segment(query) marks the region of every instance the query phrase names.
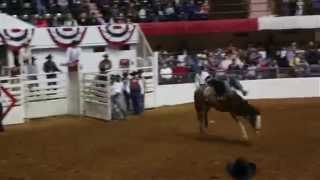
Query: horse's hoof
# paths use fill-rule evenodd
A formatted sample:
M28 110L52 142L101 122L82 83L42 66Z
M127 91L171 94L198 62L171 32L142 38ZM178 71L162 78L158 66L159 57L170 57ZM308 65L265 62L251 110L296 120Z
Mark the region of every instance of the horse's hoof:
M213 120L210 120L209 123L212 124L217 123Z

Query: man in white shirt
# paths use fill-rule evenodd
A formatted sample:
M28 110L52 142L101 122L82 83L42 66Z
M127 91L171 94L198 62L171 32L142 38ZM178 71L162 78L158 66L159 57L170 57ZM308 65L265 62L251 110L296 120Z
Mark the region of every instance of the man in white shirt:
M170 81L173 75L172 76L173 71L172 70L167 64L163 64L163 66L160 70L160 76L162 80L166 81Z
M77 46L79 42L77 41L73 41L71 46L67 49L66 54L68 62L64 65L67 65L69 68L69 72L72 71L70 72L74 71L78 71L78 65L80 58L81 52L81 48Z
M124 106L123 93L123 87L124 85L122 81L121 83L121 77L118 75L113 75L112 78L113 84L112 82L111 90L112 108L113 119L125 119L126 117L127 112Z
M201 67L200 72L196 74L195 81L196 88L200 88L199 87L206 84L206 81L207 79L210 75L206 69L202 66Z

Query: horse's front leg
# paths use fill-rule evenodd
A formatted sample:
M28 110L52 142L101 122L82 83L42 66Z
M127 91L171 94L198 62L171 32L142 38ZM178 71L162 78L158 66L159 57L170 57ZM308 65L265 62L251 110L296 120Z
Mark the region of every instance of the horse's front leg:
M209 109L207 107L204 111L204 124L205 128L208 128L208 113Z
M197 116L199 123L199 127L201 135L202 134L206 134L205 121L205 111L201 110L197 112Z
M232 116L238 124L240 128L242 133L242 137L247 141L249 140L247 132L245 127L243 123L233 114L231 114Z

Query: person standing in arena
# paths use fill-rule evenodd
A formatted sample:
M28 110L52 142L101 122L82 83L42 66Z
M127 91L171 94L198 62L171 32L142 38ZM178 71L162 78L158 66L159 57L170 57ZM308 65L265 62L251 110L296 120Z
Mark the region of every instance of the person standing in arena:
M99 70L101 71L105 71L103 72L110 70L112 67L112 63L110 59L109 58L108 54L104 54L103 56L104 58L99 64Z
M142 71L141 69L137 71L138 78L139 80L139 84L143 87L142 89L144 90L141 90L140 103L140 112L142 113L144 111L145 97L144 91L145 83L143 76L143 69Z
M125 104L123 98L123 82L121 81L121 77L118 75L112 75L111 97L112 101L112 119L118 119L122 120L126 119L127 111L126 113Z
M140 114L142 113L141 108L142 110L141 97L144 91L144 89L143 85L139 79L138 74L137 72L132 72L131 74L132 78L129 83L127 88L130 93L130 95L132 103L134 114Z
M3 121L4 117L3 116L3 106L2 95L1 97L2 94L0 90L0 132L4 132Z
M56 72L62 72L57 66L55 62L51 59L53 58L51 54L50 54L45 58L48 60L44 63L43 67L43 71L46 73L53 73L47 75L47 79L53 79L57 78ZM58 83L54 82L48 82L49 87L51 85L55 85Z
M123 83L123 92L126 105L126 108L128 112L131 111L132 108L131 107L130 94L127 89L128 85L130 82L130 80L128 76L129 75L126 71L125 73L123 73L122 81Z
M64 65L68 65L69 71L69 72L73 72L78 71L78 65L80 58L81 52L81 48L77 46L79 43L79 41L73 41L70 47L67 48L66 54L68 62Z

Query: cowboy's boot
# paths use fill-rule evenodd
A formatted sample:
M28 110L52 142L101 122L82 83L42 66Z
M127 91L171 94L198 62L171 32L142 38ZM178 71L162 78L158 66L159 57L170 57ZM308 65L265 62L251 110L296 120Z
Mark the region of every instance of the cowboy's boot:
M245 96L247 96L248 92L249 91L243 90L242 89L242 94Z

